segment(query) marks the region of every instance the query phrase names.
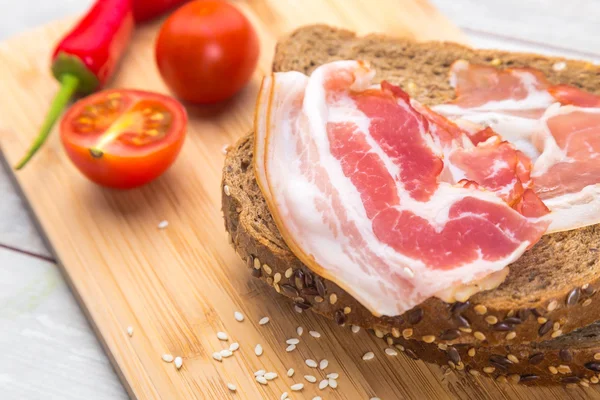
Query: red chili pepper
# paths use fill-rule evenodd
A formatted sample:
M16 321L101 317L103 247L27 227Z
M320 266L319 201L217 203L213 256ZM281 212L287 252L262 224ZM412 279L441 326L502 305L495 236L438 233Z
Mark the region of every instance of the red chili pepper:
M136 22L143 22L154 18L161 15L170 10L191 0L132 0L134 17Z
M74 93L88 94L100 89L111 77L119 60L127 45L134 28L134 21L131 0L97 0L88 12L57 46L52 57L52 72L54 76L61 84L60 89L54 99L38 136L22 160L16 165L15 169L22 169L46 140L54 124Z

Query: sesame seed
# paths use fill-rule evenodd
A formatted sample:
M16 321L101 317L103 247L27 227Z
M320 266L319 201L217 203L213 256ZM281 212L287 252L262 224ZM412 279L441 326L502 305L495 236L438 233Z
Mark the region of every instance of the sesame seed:
M277 378L277 374L274 372L268 372L264 374L265 379L270 380L275 380L273 379Z
M315 383L317 380L317 378L312 375L305 375L304 377L307 381L311 383Z
M300 326L296 328L296 332L298 336L302 336L302 335L304 331L302 327Z
M229 390L234 392L238 389L237 388L234 384L231 383L227 383L227 386Z
M220 351L220 355L224 358L225 358L229 357L233 355L233 353L232 351L228 349L225 349Z
M224 185L224 189L223 187L224 193L228 196L230 196L231 192L230 194L230 188L226 185Z
M258 376L254 379L259 383L265 385L267 385L268 382L264 376Z
M329 301L330 299L330 304L334 305L337 301L337 295L334 293L333 292L330 296Z
M305 360L306 365L312 368L316 368L318 366L317 362L311 359L306 359L308 360Z
M479 371L475 370L476 369L472 369L468 371L470 372L469 373L474 376L478 376L480 375Z
M498 58L495 58L489 63L494 66L498 66L501 65L502 61Z
M383 338L384 337L384 333L380 330L376 329L374 330L376 337L380 338Z
M303 312L302 308L298 307L300 306L295 305L294 308L297 313L301 314Z
M483 371L486 373L490 374L494 372L495 371L495 367L485 367L484 366Z
M551 337L554 338L558 337L562 335L562 330L557 330L552 333Z
M260 369L262 370L259 370L255 372L254 373L255 378L257 376L264 376L266 372L267 371Z
M274 283L279 283L281 281L282 277L280 273L275 273L273 277L274 281Z
M272 273L272 270L270 266L267 264L263 264L263 266L262 266L265 272L269 275L273 274Z
M318 295L314 297L314 301L317 303L322 303L324 300L324 298Z
M165 362L169 363L173 361L174 359L174 357L170 354L163 354L162 356L162 360Z
M291 277L293 273L293 269L291 267L286 270L284 275L286 278L290 278Z
M547 322L547 318L543 317L538 317L537 320L538 324L543 324Z
M167 220L163 220L159 222L157 226L159 230L160 229L166 229L164 228L168 227L169 223Z
M304 384L300 383L298 383L293 385L289 388L293 391L300 391L304 388Z
M326 388L329 384L329 383L328 379L322 379L324 380L320 381L319 385L319 389L322 390Z
M294 344L292 344L286 347L286 352L290 352L296 349L296 345Z
M234 351L238 350L240 346L238 342L235 342L230 345L229 350L233 352Z
M287 400L288 398L288 392L283 392L280 398L280 400Z
M595 377L591 377L590 380L591 383L596 384L600 382L600 381L597 377L593 376Z
M550 373L554 375L558 374L558 372L557 368L553 366L549 366L548 369Z
M319 332L315 331L309 331L310 336L314 337L315 338L320 338L321 336L321 334Z
M491 325L495 325L498 321L498 318L492 315L488 315L485 319L486 322Z
M176 357L174 360L174 364L175 366L178 370L182 367L183 361L181 357Z
M593 357L595 361L596 360L600 360L600 353L595 353Z
M360 330L360 326L354 325L352 325L351 329L353 333L358 333Z
M269 317L264 317L259 320L259 325L261 325L261 326L266 324L269 323L270 320Z
M261 356L263 353L263 349L261 345L259 344L258 343L255 347L255 353L257 356Z
M381 400L381 399L377 397L374 397L370 398L370 400Z
M553 331L556 331L560 329L560 324L559 322L555 322L553 325Z
M293 338L286 340L286 343L291 345L295 345L299 344L300 340L296 338Z
M132 326L128 326L127 329L127 334L131 337L132 337L134 332L134 328Z
M557 369L559 373L564 374L568 374L572 372L570 367L566 365L559 365L559 367Z
M329 379L337 379L339 378L339 374L334 372L334 373L327 374L326 378L327 377Z
M402 336L405 338L410 338L413 334L413 329L411 328L407 328L402 331Z
M468 350L468 354L470 357L474 357L476 353L476 349L475 348L471 348Z
M293 370L295 369L291 368L289 370L288 368L287 375L288 377L292 377L293 376L295 371Z
M221 151L223 154L227 154L229 150L230 146L229 144L226 144L222 146Z
M312 400L321 400L323 399L319 396L314 396Z
M236 321L240 322L244 321L244 317L242 313L237 311L235 312L234 313L234 317L236 320Z
M319 368L320 370L324 370L328 367L329 363L327 359L324 359L319 362Z
M477 331L472 335L478 340L483 341L487 338L486 337L482 332Z
M329 387L333 388L331 389L335 389L338 387L338 383L337 380L331 379L328 380Z
M213 359L215 359L217 361L222 361L222 357L220 353L221 352L214 352L212 355Z
M362 360L367 361L373 359L375 355L374 354L373 352L367 352L362 356Z
M217 337L219 340L226 341L228 340L228 335L224 332L217 332Z
M343 309L344 314L350 314L352 310L351 307L347 306Z
M258 258L254 258L253 265L254 269L259 270L261 266L260 260Z
M582 307L586 307L590 305L592 301L592 299L587 299L582 303Z
M508 354L507 357L507 359L516 364L520 363L519 362L518 358L514 355L512 354Z
M390 356L397 356L398 354L396 350L392 348L386 348L385 351L386 354Z
M561 61L562 62L557 62L553 64L552 69L555 71L561 71L565 69L566 67L566 63Z
M433 343L435 340L435 336L433 335L425 335L427 336L423 336L422 339L425 343Z
M441 350L446 351L448 347L448 345L443 343L438 343L438 348ZM398 348L397 345L396 347Z
M555 300L553 300L548 304L547 309L550 312L556 309L558 305L558 302Z
M474 307L474 309L475 313L479 315L483 315L487 313L487 307L483 305L479 304Z
M514 332L510 332L505 336L506 340L511 340L515 338L517 334L513 331Z

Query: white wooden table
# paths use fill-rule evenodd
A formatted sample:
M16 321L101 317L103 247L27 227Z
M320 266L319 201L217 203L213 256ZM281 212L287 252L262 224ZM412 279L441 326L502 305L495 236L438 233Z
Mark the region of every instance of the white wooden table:
M73 297L59 273L7 175L6 171L0 167L0 351L0 399L123 399L127 397L99 344ZM561 55L600 62L600 0L591 0L430 0L469 35L474 46ZM40 24L85 10L92 0L29 0L18 2L0 1L0 40Z

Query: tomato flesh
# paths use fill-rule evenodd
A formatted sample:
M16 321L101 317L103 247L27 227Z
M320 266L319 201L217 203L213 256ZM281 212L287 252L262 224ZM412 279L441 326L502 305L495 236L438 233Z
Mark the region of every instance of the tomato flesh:
M187 120L186 112L182 105L170 97L155 93L135 90L109 90L94 94L75 103L64 117L61 124L61 140L70 159L81 172L91 180L103 186L124 189L140 186L149 182L161 175L175 160L184 142Z

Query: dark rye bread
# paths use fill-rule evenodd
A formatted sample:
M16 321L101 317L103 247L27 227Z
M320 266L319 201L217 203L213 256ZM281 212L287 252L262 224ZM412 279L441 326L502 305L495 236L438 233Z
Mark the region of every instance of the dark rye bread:
M596 322L580 329L551 340L537 343L496 346L475 347L464 344L456 345L430 344L414 340L387 338L389 344L395 342L395 347L414 359L420 359L476 376L489 376L500 382L535 384L546 384L557 383L586 386L599 383L600 373L600 322Z
M438 343L472 343L476 345L501 345L546 340L585 326L600 318L600 312L595 305L597 289L600 285L600 226L596 225L573 231L546 235L510 267L510 273L505 282L496 289L476 294L466 303L449 304L432 297L403 315L394 317L376 317L334 283L318 277L299 261L285 244L277 229L255 180L252 164L252 133L239 141L228 154L224 167L222 205L226 226L238 253L248 264L254 276L260 277L279 292L294 299L301 308L310 308L342 324L354 324L373 329L379 337L389 335ZM407 40L377 35L357 37L351 32L324 26L309 26L297 30L278 44L273 65L274 71L297 70L308 74L319 64L339 59L361 59L369 61L377 70L377 80L386 79L401 86L418 100L428 105L437 104L452 99L453 91L446 80L450 64L460 58L483 64L502 66L530 66L541 70L552 82L571 84L600 94L600 69L588 63L533 55L487 50L475 50L452 43L418 43ZM557 62L565 62L565 68L557 72Z

